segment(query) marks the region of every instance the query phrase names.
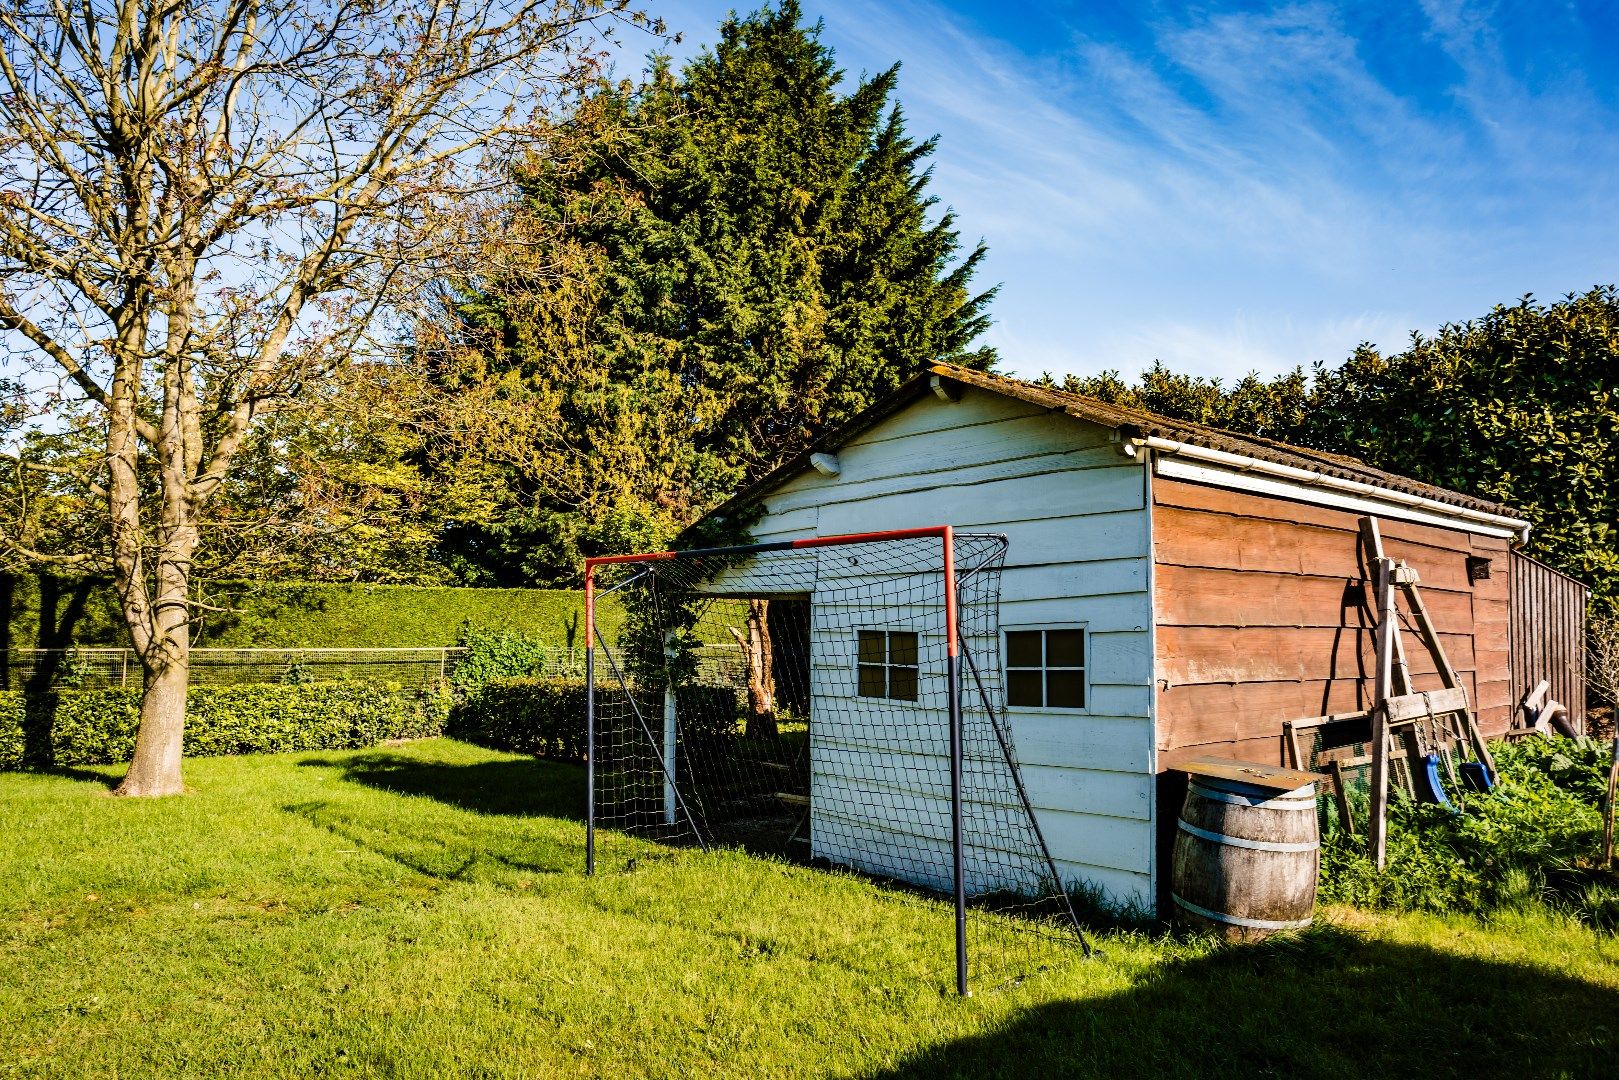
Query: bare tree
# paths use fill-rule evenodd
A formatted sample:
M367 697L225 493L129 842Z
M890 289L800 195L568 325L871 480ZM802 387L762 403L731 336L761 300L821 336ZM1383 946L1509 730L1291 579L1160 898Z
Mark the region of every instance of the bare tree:
M30 384L44 409L76 399L94 415L95 454L56 462L19 455L15 466L87 492L97 508L96 541L66 548L50 536L7 528L0 537L10 557L112 576L144 675L139 735L120 795L178 793L193 604L191 582L203 518L257 425L386 332L385 312L447 269L470 244L471 224L517 143L543 151L558 135L546 119L597 75L606 36L618 25L645 23L618 0L0 0L0 335L7 363L31 367Z
M1615 855L1615 822L1619 801L1619 615L1604 614L1591 616L1588 622L1587 675L1588 684L1610 708L1609 720L1614 726L1613 746L1603 811L1604 825L1601 857L1604 865L1612 865Z

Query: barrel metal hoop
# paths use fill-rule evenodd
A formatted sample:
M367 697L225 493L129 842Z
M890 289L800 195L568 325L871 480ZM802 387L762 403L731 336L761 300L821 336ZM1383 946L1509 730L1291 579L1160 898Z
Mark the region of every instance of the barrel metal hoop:
M1264 797L1252 797L1210 788L1193 781L1190 785L1191 790L1200 797L1219 802L1250 807L1264 807L1284 811L1296 811L1309 810L1314 813L1316 806L1316 797L1312 795L1307 797L1291 798L1285 795Z
M1298 920L1264 920L1247 918L1209 910L1184 899L1177 894L1172 893L1172 898L1177 905L1192 913L1217 922L1248 928L1272 930L1299 929L1309 926L1313 920L1313 916Z
M1319 849L1319 840L1310 842L1282 842L1260 841L1230 836L1203 829L1180 820L1178 826L1180 830L1194 836L1220 845L1266 851L1281 852L1301 852Z

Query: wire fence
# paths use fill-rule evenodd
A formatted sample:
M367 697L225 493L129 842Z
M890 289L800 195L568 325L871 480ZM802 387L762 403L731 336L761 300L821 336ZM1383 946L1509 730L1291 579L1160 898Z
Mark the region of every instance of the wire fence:
M192 648L190 670L192 685L345 681L388 683L411 687L428 687L446 682L466 653L465 647L355 648ZM92 688L141 686L141 663L133 650L121 648L17 649L5 655L3 689L20 689L43 682L58 686ZM537 677L584 677L584 650L558 646L542 648Z

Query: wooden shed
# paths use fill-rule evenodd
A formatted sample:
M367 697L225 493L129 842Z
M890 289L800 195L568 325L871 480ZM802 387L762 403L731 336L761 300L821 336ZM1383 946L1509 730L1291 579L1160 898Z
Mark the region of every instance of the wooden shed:
M1416 568L1436 627L1487 736L1506 731L1514 711L1509 620L1515 545L1527 538L1528 525L1507 507L1370 468L1360 462L1164 418L969 369L934 364L851 422L731 500L716 515L756 518L751 535L758 542L939 524L1007 534L1010 544L1001 586L1001 632L1056 631L1083 634L1083 694L1070 702L1005 706L1030 796L1061 872L1120 901L1155 908L1168 867L1164 835L1177 810L1176 766L1198 755L1216 754L1284 764L1283 721L1369 706L1374 666L1370 598L1357 523L1368 514L1379 519L1388 554ZM1438 689L1437 675L1415 652L1415 690Z

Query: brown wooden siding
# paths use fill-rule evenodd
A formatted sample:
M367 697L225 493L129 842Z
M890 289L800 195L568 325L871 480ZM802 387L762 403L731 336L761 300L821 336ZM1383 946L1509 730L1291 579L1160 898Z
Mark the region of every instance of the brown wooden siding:
M1155 476L1153 483L1157 704L1157 744L1161 771L1202 754L1215 753L1269 763L1283 763L1281 723L1288 720L1367 707L1375 668L1370 590L1358 533L1359 514ZM1513 699L1509 679L1508 616L1509 542L1436 527L1380 519L1386 551L1417 568L1425 601L1486 734L1498 734L1509 727ZM1440 688L1434 665L1414 632L1403 635L1417 690ZM1470 555L1491 559L1491 578L1471 582L1467 562Z
M1577 729L1583 732L1586 704L1584 639L1589 589L1582 583L1516 551L1511 557L1509 624L1511 681L1511 698L1514 705L1542 679L1551 682L1550 697L1566 706Z

